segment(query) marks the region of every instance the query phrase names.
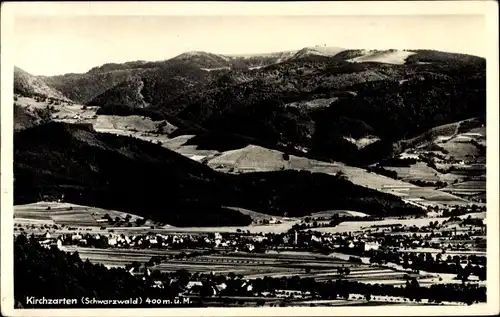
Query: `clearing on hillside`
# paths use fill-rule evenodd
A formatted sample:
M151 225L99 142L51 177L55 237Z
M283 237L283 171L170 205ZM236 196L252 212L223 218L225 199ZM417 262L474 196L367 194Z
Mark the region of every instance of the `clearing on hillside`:
M319 172L334 175L341 171L348 180L355 184L398 196L408 201L422 206L433 205L468 205L470 202L456 196L431 188L419 187L400 180L396 180L391 178L374 173L369 172L365 169L349 166L339 162L333 163L329 163L291 155L286 155L281 151L267 149L259 146L251 145L241 149L233 150L224 152L220 155L208 161L208 165L216 170L235 173L243 173L261 171L269 171L285 169L306 170L312 172Z
M375 50L371 51L364 51L362 56L356 57L347 61L355 63L370 62L376 62L390 64L399 64L401 65L405 63L407 58L416 53L407 51L394 50L382 51Z

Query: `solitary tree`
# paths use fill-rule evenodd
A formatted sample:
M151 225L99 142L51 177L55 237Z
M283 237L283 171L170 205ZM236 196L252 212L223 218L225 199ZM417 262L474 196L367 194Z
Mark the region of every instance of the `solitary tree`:
M27 239L25 235L23 234L21 234L16 237L16 244L21 245L23 245L27 243Z
M371 299L371 295L368 291L365 295L365 299L368 301L372 300Z

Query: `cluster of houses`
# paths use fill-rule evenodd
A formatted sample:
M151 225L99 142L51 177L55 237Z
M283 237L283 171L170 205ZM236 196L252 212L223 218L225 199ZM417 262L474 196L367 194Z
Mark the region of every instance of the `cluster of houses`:
M62 247L62 240L58 238L52 237L52 236L48 231L46 234L42 235L38 241L39 244L43 247L48 249L51 248L56 248L61 249Z
M182 234L168 234L152 233L141 235L137 234L131 235L121 234L110 232L105 234L101 233L78 232L59 235L58 236L47 231L46 233L37 236L38 243L46 247L55 246L60 248L64 245L75 245L83 247L118 248L160 248L191 249L207 247L224 248L228 248L252 251L255 249L253 242L261 242L267 239L265 236L252 236L235 233L223 237L220 233L203 235L193 234L194 235Z
M297 249L303 247L319 246L333 250L351 248L361 249L365 251L376 250L382 247L395 247L405 249L428 247L441 249L446 242L442 240L471 240L468 234L458 230L442 231L443 224L436 224L432 226L419 227L417 231L412 230L412 227L398 226L392 226L385 228L372 228L368 230L357 232L330 233L307 230L308 231L291 230L285 233L262 233L258 234L240 233L172 234L166 234L150 232L146 234L121 234L112 232L104 233L77 232L63 234L59 236L52 236L49 232L37 237L40 244L47 247L54 246L60 248L64 245L75 245L85 247L110 248L159 248L182 249L215 248L253 252L281 247ZM472 244L467 245L463 243L462 248L472 247ZM429 234L416 234L424 231ZM386 238L388 231L391 239Z
M232 234L222 235L218 233L211 235L169 235L157 234L128 236L121 234L110 233L106 235L101 234L81 233L65 234L57 237L53 236L48 232L38 237L38 243L47 248L55 247L61 249L66 245L75 245L83 247L110 248L151 248L180 249L215 248L232 251L253 252L279 247L284 248L297 248L315 246L327 247L332 250L339 248L360 248L364 250L378 250L383 242L383 238L375 239L368 236L338 235L299 232L295 231L291 234L270 234L262 235Z
M418 250L429 248L440 250L465 250L474 248L476 241L476 234L472 231L462 231L452 230L444 231L443 227L451 224L447 222L439 223L435 221L413 233L412 228L401 225L367 228L363 231L335 233L321 232L309 230L291 230L285 233L270 233L250 234L249 232L189 234L167 234L152 232L145 234L127 234L111 232L103 233L86 232L82 231L67 233L57 236L48 232L36 237L39 243L46 248L62 248L66 245L75 245L83 247L108 248L142 248L191 250L202 249L215 249L231 251L262 252L273 249L306 250L322 250L332 252L343 252L347 254L355 254L380 250ZM483 228L479 228L478 235L482 233Z
M364 250L377 250L384 241L383 237L377 239L365 234L361 235L341 234L335 235L324 233L305 233L296 231L292 234L243 235L231 234L225 237L218 233L213 236L205 235L169 235L157 234L129 236L115 233L103 234L80 233L66 234L57 237L53 236L48 232L38 237L40 244L48 247L56 245L59 249L64 245L75 245L83 247L122 248L157 248L192 249L206 247L225 248L250 252L255 251L256 247L269 248L290 246L294 247L319 245L328 246L334 249L343 247L352 248L364 248ZM420 241L412 245L419 246L423 245Z

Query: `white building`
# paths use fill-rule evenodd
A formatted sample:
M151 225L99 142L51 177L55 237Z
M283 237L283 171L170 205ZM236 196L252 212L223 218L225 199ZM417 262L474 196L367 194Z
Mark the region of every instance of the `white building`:
M222 284L216 285L216 287L218 292L220 292L225 289L227 288L227 287L226 283L220 283Z
M320 242L322 241L322 238L320 237L318 237L314 235L311 236L311 241Z
M162 281L159 281L155 280L154 282L153 280L153 286L151 287L156 288L164 288Z
M256 248L255 247L253 244L247 244L244 246L248 249L247 250L251 252L252 251Z
M381 245L377 242L366 242L364 246L365 251L372 250L378 250L380 246Z
M189 281L187 285L186 286L187 289L190 289L195 286L203 286L202 282L200 281Z
M220 244L221 246L222 240L221 239L215 239L215 245L217 248ZM226 244L227 246L227 243Z
M261 242L266 238L262 236L255 236L254 238L253 236L253 241L256 242Z
M110 238L108 241L108 245L113 246L117 244L117 242L116 238Z

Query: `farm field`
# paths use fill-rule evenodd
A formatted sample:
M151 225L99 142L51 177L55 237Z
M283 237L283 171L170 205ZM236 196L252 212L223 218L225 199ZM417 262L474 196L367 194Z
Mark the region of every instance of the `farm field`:
M445 188L441 189L441 190L457 195L469 195L486 194L486 178L483 179L466 181L455 184L452 184Z
M95 119L90 120L96 130L104 129L131 130L139 132L151 132L157 129L161 121L154 121L149 118L135 115L125 116L102 115L98 115ZM173 130L176 128L172 127L170 128Z
M383 226L400 225L405 226L405 225L410 227L414 225L418 227L427 226L430 222L437 221L441 223L450 218L448 217L437 217L433 218L426 218L404 219L396 219L398 218L380 220L368 221L357 221L341 222L338 226L334 227L328 227L314 228L310 230L321 232L337 233L348 232L352 232L370 230L374 230L374 226Z
M243 226L233 227L230 226L226 227L170 227L162 229L161 228L161 232L170 233L205 233L209 232L214 233L214 232L225 233L232 233L240 231L244 232L257 233L280 233L285 232L291 229L293 225L300 221L297 219L285 219L287 220L282 220L282 224L258 225Z
M31 204L19 205L14 206L14 220L20 221L33 219L37 220L46 221L49 223L64 225L83 226L100 226L105 225L97 221L107 214L113 218L117 217L124 218L128 215L127 213L93 207L83 206L69 203L49 202L39 202ZM130 215L131 222L132 222L141 217L131 214Z
M424 162L418 162L408 167L400 167L384 166L385 169L396 172L400 178L404 181L417 180L432 182L442 181L441 176L437 171L432 168L427 166Z
M318 281L323 281L340 278L337 269L343 267L350 268L351 272L345 278L349 280L354 280L367 283L405 284L405 272L397 271L393 269L362 264L354 264L347 261L329 256L318 256L305 252L294 252L290 251L283 253L256 254L240 253L232 253L208 255L185 259L169 259L150 268L165 272L174 272L178 270L185 269L191 272L225 274L232 272L250 279L267 277L288 277L292 276L313 277ZM146 262L154 255L168 255L180 253L182 250L155 250L99 249L69 246L64 246L63 250L72 252L77 251L82 259L87 259L92 262L102 264L109 267L122 267L135 261L140 262ZM431 279L427 281L431 276L421 275L422 283L432 283ZM307 267L309 272L305 271Z

